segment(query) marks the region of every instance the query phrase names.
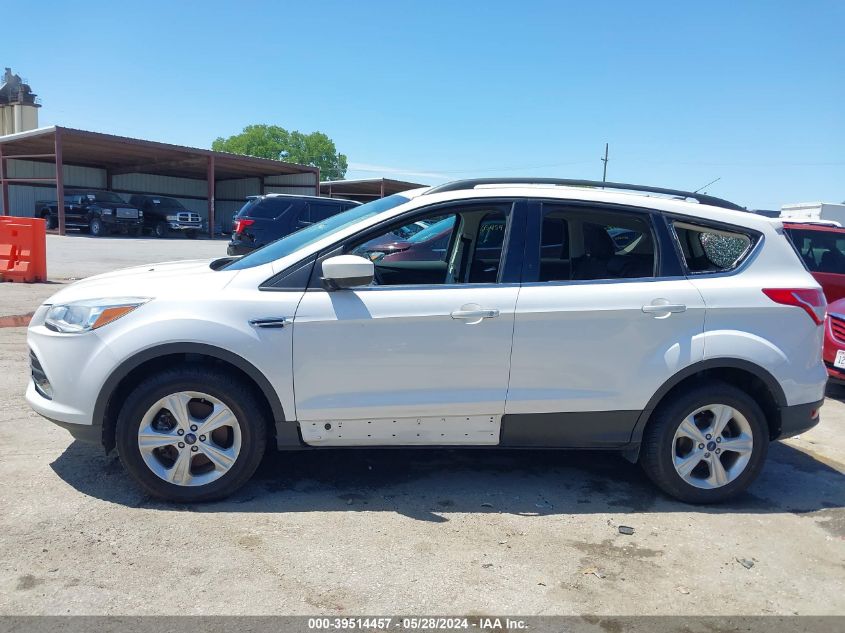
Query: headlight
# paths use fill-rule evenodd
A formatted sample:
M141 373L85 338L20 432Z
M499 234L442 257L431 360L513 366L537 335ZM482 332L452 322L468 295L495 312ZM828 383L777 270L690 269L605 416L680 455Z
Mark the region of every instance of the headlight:
M54 305L49 308L45 320L45 327L55 331L65 333L79 333L96 329L114 321L125 315L150 300L149 298L131 297L86 300L60 305Z
M167 215L166 218L167 221L176 221L178 220L178 216L176 215Z

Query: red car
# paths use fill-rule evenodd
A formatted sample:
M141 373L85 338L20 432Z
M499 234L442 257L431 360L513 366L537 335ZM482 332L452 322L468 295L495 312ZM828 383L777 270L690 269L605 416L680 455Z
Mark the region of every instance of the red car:
M822 287L828 303L828 311L825 326L825 335L823 356L831 382L845 384L845 228L813 224L784 222L784 230L792 240L810 272Z
M845 299L840 299L829 304L825 326L825 335L823 357L827 368L830 381L840 384L845 385Z
M845 296L845 228L817 224L784 222L784 229L803 259L809 271L822 287L829 304Z

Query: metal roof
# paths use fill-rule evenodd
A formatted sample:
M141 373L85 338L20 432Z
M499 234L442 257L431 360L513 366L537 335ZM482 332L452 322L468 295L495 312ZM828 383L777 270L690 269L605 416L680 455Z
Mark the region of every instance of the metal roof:
M145 173L186 178L207 179L208 157L214 157L215 173L218 180L303 173L319 173L319 168L262 158L253 157L96 132L56 126L51 126L0 137L3 153L6 159L13 159L17 156L34 161L54 162L55 140L57 131L61 136L63 163L108 169L113 175L128 173Z
M324 181L320 183L321 194L328 195L335 197L374 199L389 195L428 186L423 184L406 181L384 178L373 178L369 179L361 179L330 181Z

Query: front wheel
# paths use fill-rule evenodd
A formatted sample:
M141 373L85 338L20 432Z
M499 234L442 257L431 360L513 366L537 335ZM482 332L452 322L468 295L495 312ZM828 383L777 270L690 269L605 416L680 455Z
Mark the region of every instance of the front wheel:
M105 227L99 217L93 217L89 222L89 232L91 236L98 237L104 235L105 231Z
M230 375L201 366L184 365L154 376L142 382L128 397L118 417L116 437L120 459L133 478L151 495L166 500L180 502L206 501L225 497L240 487L253 475L264 453L267 435L267 425L251 386Z
M644 432L640 462L648 477L667 494L687 503L712 503L726 500L745 490L757 476L762 468L768 450L769 436L765 416L757 402L742 390L723 382L710 381L674 394L658 407Z
M164 221L160 221L155 224L154 229L154 233L155 237L159 238L163 238L167 237L168 233L168 225Z

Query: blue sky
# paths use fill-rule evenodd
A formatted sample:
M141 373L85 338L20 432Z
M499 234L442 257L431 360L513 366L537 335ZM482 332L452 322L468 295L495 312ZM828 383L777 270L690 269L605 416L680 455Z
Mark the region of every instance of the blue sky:
M41 122L203 147L252 123L271 123L306 132L320 130L332 137L351 163L347 177L390 176L428 183L473 176L534 175L600 179L604 142L610 142L609 180L696 189L720 177L707 191L756 208L775 208L790 201L845 201L845 3L840 0L663 2L330 2L201 2L148 0L144 2L18 2L15 28L4 27L0 62L28 79L42 100Z

